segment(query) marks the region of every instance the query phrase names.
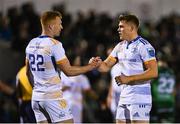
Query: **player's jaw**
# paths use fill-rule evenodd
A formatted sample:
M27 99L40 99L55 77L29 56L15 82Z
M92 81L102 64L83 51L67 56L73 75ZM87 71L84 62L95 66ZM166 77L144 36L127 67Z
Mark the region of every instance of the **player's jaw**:
M124 36L122 32L118 32L119 34L120 41L121 40L125 40Z
M55 36L59 36L61 32L61 30L57 30Z

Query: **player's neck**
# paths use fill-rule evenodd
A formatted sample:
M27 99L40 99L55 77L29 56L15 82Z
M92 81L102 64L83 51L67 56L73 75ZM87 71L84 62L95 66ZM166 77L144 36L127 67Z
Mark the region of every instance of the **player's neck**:
M43 35L48 36L53 38L54 37L53 34L48 31L42 31L41 35L43 36L45 36Z
M130 35L128 40L129 42L132 41L138 37L138 34L136 33L134 34L132 34L131 37Z

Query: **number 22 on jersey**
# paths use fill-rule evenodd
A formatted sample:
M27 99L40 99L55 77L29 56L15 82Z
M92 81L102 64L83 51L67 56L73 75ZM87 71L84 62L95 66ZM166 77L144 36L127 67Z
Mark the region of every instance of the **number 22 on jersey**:
M37 55L35 54L29 54L29 61L30 67L32 71L45 71L45 68L42 67L44 63L44 59L42 55L38 54Z

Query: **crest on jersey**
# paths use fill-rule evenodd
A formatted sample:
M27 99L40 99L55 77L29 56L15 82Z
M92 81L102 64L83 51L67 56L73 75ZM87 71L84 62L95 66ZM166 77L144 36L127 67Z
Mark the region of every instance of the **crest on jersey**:
M150 57L155 57L155 52L152 48L148 48L147 50Z
M137 48L135 47L136 48L132 48L131 52L134 53L138 52L137 51Z
M60 107L64 109L65 108L67 107L67 103L66 100L60 100L59 105L60 103Z

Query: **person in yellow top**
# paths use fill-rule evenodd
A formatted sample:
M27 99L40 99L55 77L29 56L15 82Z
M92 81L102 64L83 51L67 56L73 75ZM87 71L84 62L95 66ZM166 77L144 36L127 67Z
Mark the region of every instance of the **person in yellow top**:
M19 108L20 118L20 122L27 123L34 123L36 122L34 113L31 106L32 89L32 85L28 79L26 73L26 66L23 66L19 71L17 74L16 79L16 91L19 103Z

